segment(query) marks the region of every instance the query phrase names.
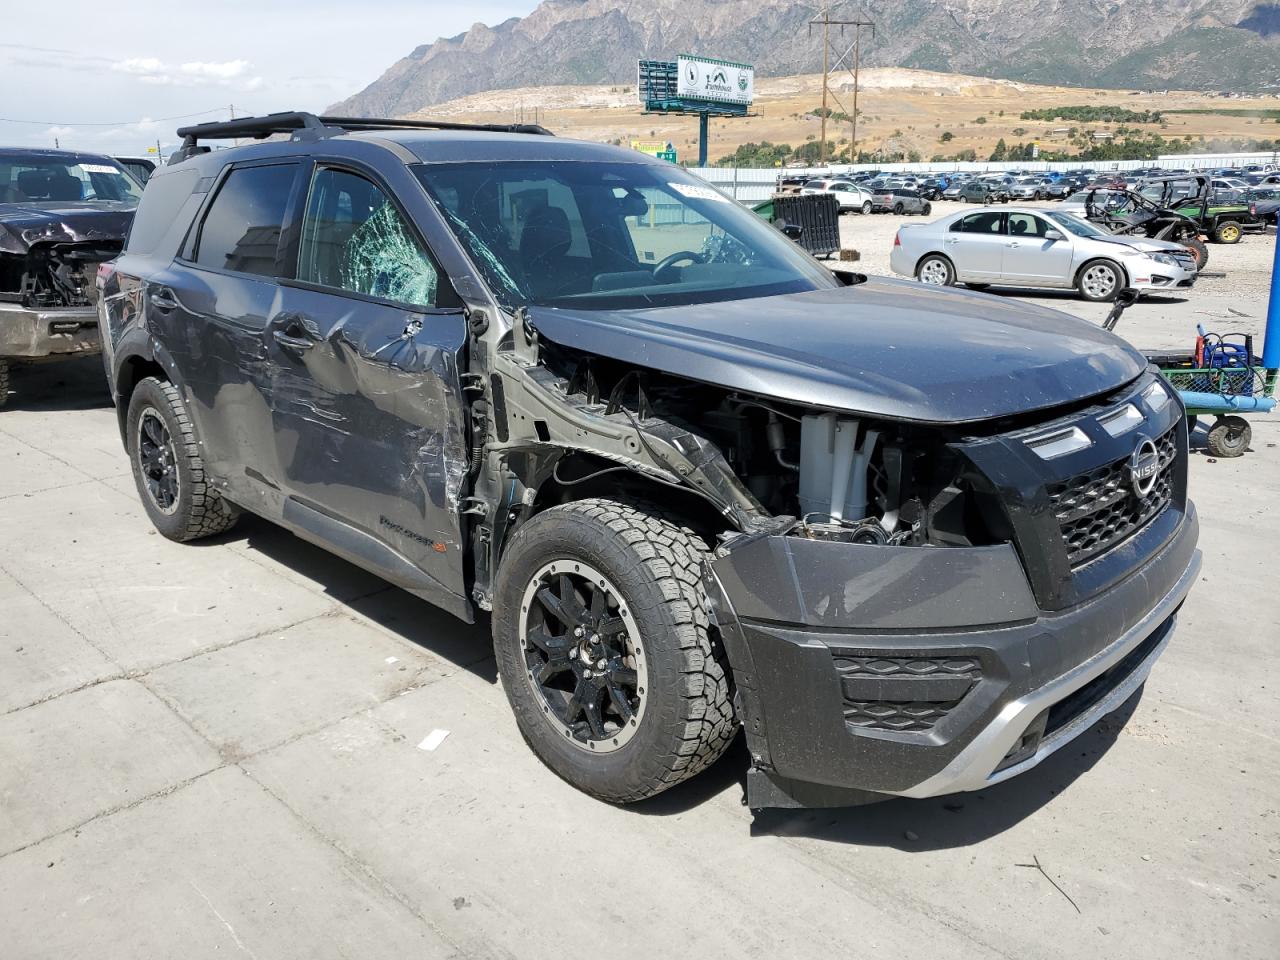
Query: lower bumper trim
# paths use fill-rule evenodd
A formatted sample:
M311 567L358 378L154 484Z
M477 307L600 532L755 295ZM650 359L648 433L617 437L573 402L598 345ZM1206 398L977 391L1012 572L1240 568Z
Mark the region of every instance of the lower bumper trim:
M996 718L941 771L920 783L894 794L918 798L977 790L1008 779L1034 767L1127 700L1146 679L1154 663L1166 646L1174 628L1175 614L1201 569L1201 552L1195 551L1191 563L1163 600L1145 617L1106 649L1068 673L1004 706ZM1162 633L1148 654L1130 672L1093 703L1041 739L1033 754L1013 765L1001 766L1040 715L1110 670L1158 631Z

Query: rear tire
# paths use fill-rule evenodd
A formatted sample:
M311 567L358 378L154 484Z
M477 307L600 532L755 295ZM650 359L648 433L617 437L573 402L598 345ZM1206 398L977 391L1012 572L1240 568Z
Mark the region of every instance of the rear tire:
M1242 417L1232 415L1220 418L1207 432L1207 449L1212 455L1222 458L1233 458L1241 456L1246 452L1251 441L1251 425Z
M1077 276L1077 288L1083 299L1092 302L1111 302L1124 286L1124 275L1120 267L1111 261L1103 260L1095 260L1085 265Z
M929 254L922 258L917 265L916 278L919 282L929 285L942 286L952 286L955 282L955 272L952 263L944 256L940 254Z
M615 804L648 798L702 771L720 757L737 732L728 675L709 626L701 577L706 545L692 532L646 506L601 498L554 506L528 521L513 536L498 571L492 624L495 653L502 682L522 734L534 753L558 776L589 795Z
M904 212L904 205L900 202L893 205L892 212L897 215L902 215Z
M0 358L0 408L2 408L8 403L9 389L9 376L10 366L8 360Z
M195 430L177 387L149 376L139 382L131 397L127 417L126 443L138 492L144 508L156 529L168 539L183 542L218 534L232 528L240 513L207 482Z
M1218 223L1215 227L1213 235L1215 242L1225 244L1234 244L1240 242L1242 235L1242 229L1237 221L1226 220Z
M864 215L870 215L873 211L873 204L869 201L864 201L861 207L861 213Z

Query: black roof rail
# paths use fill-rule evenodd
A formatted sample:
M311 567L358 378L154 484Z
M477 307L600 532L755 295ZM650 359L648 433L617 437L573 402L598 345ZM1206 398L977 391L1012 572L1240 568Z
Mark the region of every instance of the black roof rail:
M465 123L461 122L320 116L311 113L294 111L275 113L263 116L238 118L226 121L213 121L179 128L176 133L183 138L182 147L169 158L169 164L178 163L198 153L208 152L209 146L200 146L200 141L247 138L262 139L273 135L305 133L315 137L339 135L344 132L407 129L466 130L553 136L551 132L540 125L523 123L503 124Z

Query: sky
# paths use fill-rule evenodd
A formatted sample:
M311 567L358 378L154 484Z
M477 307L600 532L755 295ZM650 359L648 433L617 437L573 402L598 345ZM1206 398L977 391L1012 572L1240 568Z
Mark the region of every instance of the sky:
M531 11L537 0L262 0L205 0L199 4L175 0L116 0L112 3L77 0L12 0L3 5L4 27L0 39L0 145L53 146L119 155L144 154L160 140L163 150L176 145L175 129L180 125L227 118L233 105L238 116L288 110L319 110L363 88L416 46L465 31L477 21L493 25Z

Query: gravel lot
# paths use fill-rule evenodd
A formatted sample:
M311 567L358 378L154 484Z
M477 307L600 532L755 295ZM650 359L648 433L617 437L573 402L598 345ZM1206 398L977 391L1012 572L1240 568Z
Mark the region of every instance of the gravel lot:
M4 958L297 958L642 956L1198 957L1273 958L1280 954L1280 714L1275 710L1280 632L1274 557L1280 537L1280 419L1255 419L1254 452L1231 462L1193 455L1191 489L1201 511L1204 573L1146 690L1033 772L979 794L834 811L749 813L740 803L747 758L740 744L709 773L648 803L620 810L580 796L540 766L522 742L495 677L485 626L469 627L266 523L248 519L229 536L182 547L153 534L137 501L96 359L17 372L10 408L0 413L0 927ZM1211 248L1225 279L1206 279L1186 297L1147 300L1129 310L1119 331L1142 347L1190 346L1195 324L1261 331L1273 239L1249 236L1240 246ZM885 272L896 217L846 217L844 235L870 272ZM1098 321L1107 311L1066 296L1016 294ZM449 734L433 751L419 747L437 729Z

